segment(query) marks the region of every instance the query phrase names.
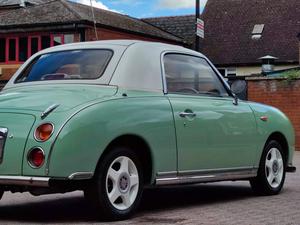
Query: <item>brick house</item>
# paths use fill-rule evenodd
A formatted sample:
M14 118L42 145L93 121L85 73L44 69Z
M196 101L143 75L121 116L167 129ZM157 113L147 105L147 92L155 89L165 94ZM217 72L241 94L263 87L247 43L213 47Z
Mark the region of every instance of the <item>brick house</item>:
M67 43L96 40L96 36L94 28L94 23L90 6L62 0L42 1L42 3L35 0L35 4L32 3L25 7L19 7L15 6L6 10L5 12L0 13L0 80L6 82L22 63L32 55L38 51L49 47ZM114 39L137 39L142 40L157 41L175 44L183 44L182 39L176 36L142 21L128 16L100 9L94 8L97 34L99 40Z
M43 3L45 1L41 0L1 0L0 5L0 13L3 12L10 10L17 9L19 8L31 6Z
M279 70L294 67L299 65L299 60L298 56L299 52L297 35L300 29L300 0L250 0L209 0L202 15L205 25L205 38L201 44L201 51L211 59L223 75L247 75L261 73L261 62L258 58L269 55L279 58L275 62L275 69ZM186 15L188 16L170 17L146 18L145 21L183 38L192 47L194 42L195 24L195 15Z

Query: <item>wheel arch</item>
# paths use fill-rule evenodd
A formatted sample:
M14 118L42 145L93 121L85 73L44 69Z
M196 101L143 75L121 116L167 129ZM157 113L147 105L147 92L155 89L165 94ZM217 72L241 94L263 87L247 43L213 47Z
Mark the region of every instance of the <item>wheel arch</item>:
M281 146L285 154L285 162L288 163L289 155L289 145L286 137L281 132L275 131L277 132L273 132L268 138L266 142L265 146L272 140L277 141Z
M107 146L101 155L98 161L97 167L101 162L108 152L110 152L114 147L121 146L129 147L137 156L140 160L143 168L144 181L145 185L150 185L153 183L154 173L153 175L154 168L154 164L152 152L150 147L146 140L142 137L138 135L132 134L124 134L113 139Z

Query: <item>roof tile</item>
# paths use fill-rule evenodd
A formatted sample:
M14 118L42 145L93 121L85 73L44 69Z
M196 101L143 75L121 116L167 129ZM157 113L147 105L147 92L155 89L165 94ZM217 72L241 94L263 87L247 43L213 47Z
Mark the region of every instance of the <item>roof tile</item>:
M299 62L299 41L297 36L300 32L300 0L232 0L209 0L202 16L205 23L205 39L201 41L201 51L211 59L216 65L259 64L260 62L259 58L266 55L271 55L279 58L277 63L294 63ZM186 19L187 16L153 18L144 20L152 23L156 26L166 29L170 32L187 39L189 37L193 36L194 28L193 16L191 14L190 20ZM256 40L252 40L252 33L253 29L256 24L265 24L261 39ZM182 27L188 30L181 31L177 27ZM192 37L190 41L195 41Z
M56 24L93 22L91 10L89 6L84 5L68 1L60 0L55 0L34 6L13 10L0 14L0 29L23 27L24 25L35 26L40 26L46 24ZM151 36L157 37L178 42L182 42L182 39L171 34L141 20L124 15L101 9L95 8L95 17L97 24L111 27Z

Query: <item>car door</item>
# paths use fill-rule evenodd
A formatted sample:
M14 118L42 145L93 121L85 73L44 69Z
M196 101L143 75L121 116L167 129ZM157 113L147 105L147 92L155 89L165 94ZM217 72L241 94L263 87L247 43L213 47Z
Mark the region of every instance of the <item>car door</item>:
M246 102L240 101L238 105L233 104L233 99L218 76L209 64L204 58L181 54L175 54L173 53L164 55L164 68L168 93L167 95L173 110L177 141L178 161L178 172L205 171L211 171L215 170L222 171L252 168L256 152L256 122L252 110Z

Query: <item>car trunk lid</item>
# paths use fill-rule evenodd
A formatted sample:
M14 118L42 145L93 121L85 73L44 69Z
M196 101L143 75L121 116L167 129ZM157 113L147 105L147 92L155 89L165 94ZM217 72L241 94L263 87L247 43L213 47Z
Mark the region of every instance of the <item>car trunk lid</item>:
M0 173L7 175L21 175L22 171L22 164L25 145L29 134L35 121L35 117L33 115L18 113L0 113Z
M6 89L0 94L0 111L17 110L27 110L43 112L50 106L55 105L59 105L55 111L57 112L69 110L85 103L98 99L114 95L117 91L117 87L113 86L92 85L72 84L55 84L50 85L28 85L21 87L16 88Z

